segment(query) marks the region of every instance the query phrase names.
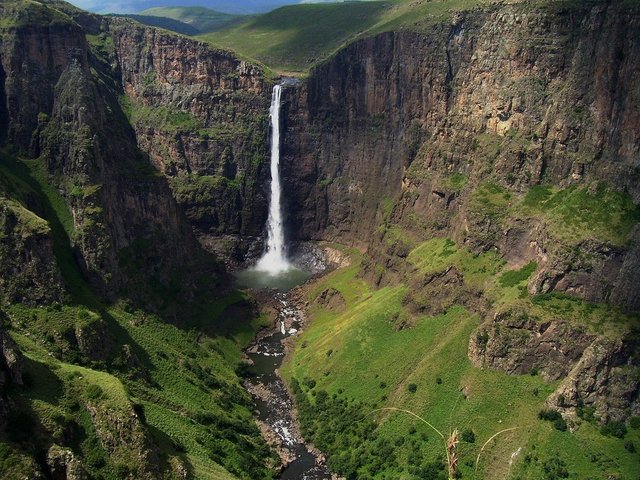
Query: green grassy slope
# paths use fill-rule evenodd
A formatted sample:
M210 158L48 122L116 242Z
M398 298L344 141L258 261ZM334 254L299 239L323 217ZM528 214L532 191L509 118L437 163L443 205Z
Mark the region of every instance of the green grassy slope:
M200 33L214 32L232 25L244 20L245 16L223 13L203 7L155 7L140 12L139 15L145 16L169 18L186 24L194 28Z
M433 316L413 313L406 300L415 294L407 285L417 276L454 266L462 273L466 286L483 289L487 297L501 304L523 304L544 319L561 317L607 335L616 335L636 321L606 309L559 297L531 298L526 292L526 282L533 271L532 264L512 271L493 254L474 255L446 239L433 239L418 245L409 253L406 283L373 291L359 276L359 254L354 254L354 265L327 275L306 292L311 319L283 370L294 388L305 435L329 455L329 464L350 479L414 479L445 478L441 461L445 458L444 441L434 429L407 413L375 410L390 407L409 410L425 419L446 437L455 429L466 434L459 446L459 472L463 478L533 478L633 478L640 467L640 459L624 445L640 445L640 430L630 430L624 440L601 434L596 425L584 421L574 433L559 430L537 416L556 383L546 383L537 375L510 376L501 372L473 367L466 355L470 336L480 321L479 316L456 304ZM328 288L341 292L345 305L341 307L324 306L315 300ZM475 461L487 439L507 428L484 448L476 471ZM471 442L470 430L476 438Z
M199 37L215 46L230 49L244 57L259 61L276 71L285 74L300 75L305 73L314 65L326 59L349 43L363 37L387 31L424 31L435 23L446 21L458 12L500 3L495 0L434 0L424 1L402 0L378 0L361 2L325 3L292 5L283 7L256 17L250 17L241 23ZM574 4L597 4L599 0L535 0L527 3L532 8L544 7L559 8ZM637 4L639 0L624 0L630 4Z
M404 0L388 0L390 1L351 2L332 4L308 4L283 7L245 22L239 25L199 37L217 46L231 49L246 57L255 59L280 72L303 73L316 63L325 59L351 41L369 34L400 29L421 29L434 22L445 18L455 11L489 3L489 0L434 0L430 2L415 2Z
M160 28L174 32L179 34L192 36L201 33L199 30L188 24L171 18L148 15L126 14L112 14L113 17L124 17L132 19L147 26Z
M258 60L275 70L290 72L302 72L361 33L371 28L383 15L387 4L382 2L367 2L363 3L316 4L289 6L281 8L250 20L237 26L199 37L219 47L234 50L244 56Z
M180 461L197 479L269 478L271 474L264 464L271 454L262 440L252 417L250 398L241 386L235 372L241 349L261 326L264 319L253 316L249 307L245 318L225 314L227 307L247 304L247 297L239 292L217 299L194 298L193 305L182 309L187 315L182 328L169 324L157 315L135 308L125 301L107 305L94 295L82 276L69 245L69 237L73 235L73 221L64 201L48 182L40 160L21 161L4 153L0 157L0 192L23 212L36 205L38 214L47 220L54 246L54 252L70 295L66 304L41 308L18 304L1 306L11 319L6 326L28 359L24 387L13 386L10 395L17 407L9 414L9 428L0 434L0 473L3 478L18 478L29 464L29 458L41 458L52 443L67 446L82 458L91 475L106 479L122 478L125 472L137 472L139 459L131 458L124 447L110 454L102 444L95 425L81 406L90 403L125 424L134 411L142 414L144 428L160 448L163 470ZM80 349L78 339L80 335L96 343L96 348ZM104 346L106 353L96 358L91 357ZM98 342L90 332L97 332Z

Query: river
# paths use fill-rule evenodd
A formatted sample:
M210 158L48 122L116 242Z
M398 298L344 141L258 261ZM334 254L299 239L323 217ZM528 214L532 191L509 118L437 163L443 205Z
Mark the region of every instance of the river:
M272 330L259 334L246 352L253 364L249 370L250 375L245 385L254 398L258 412L258 419L265 424L270 432L270 437L277 442L280 451L292 460L281 473L280 480L327 480L332 478L322 459L305 444L300 434L294 414L293 400L278 373L278 369L281 365L285 355L284 339L297 333L302 325L302 316L290 299L288 292L279 292L274 294L278 313L276 325Z

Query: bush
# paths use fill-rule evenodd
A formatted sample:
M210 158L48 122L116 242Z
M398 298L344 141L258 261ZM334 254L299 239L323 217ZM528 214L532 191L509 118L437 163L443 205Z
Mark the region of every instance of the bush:
M314 379L307 377L305 377L302 382L302 384L311 390L312 389L316 386L316 382Z
M462 440L468 443L475 443L476 437L474 432L470 429L467 429L462 432L460 436L461 440Z
M553 423L555 428L560 431L566 431L568 427L566 422L558 411L549 409L550 410L541 410L538 415L538 419L549 421Z
M86 397L92 400L96 400L99 399L103 397L103 391L101 387L97 385L93 384L90 384L86 389Z
M481 331L477 332L476 337L476 342L479 346L483 347L486 346L489 340L489 335L486 329Z
M595 407L591 407L579 406L576 410L577 416L582 419L588 422L593 422L595 419Z
M634 416L629 419L629 426L633 429L639 429L640 427L640 416Z
M533 261L518 270L512 270L508 271L501 275L499 281L502 287L511 287L515 286L524 281L527 280L536 269L538 264L534 261Z
M624 446L625 450L626 450L631 453L635 453L636 452L636 448L634 442L630 440L626 440L628 441L625 441Z
M560 458L556 456L549 459L544 462L542 466L543 467L544 477L542 477L546 480L555 480L569 477L569 473L565 462Z
M135 413L143 424L146 424L146 417L145 415L144 404L134 403L132 406Z
M436 384L440 385L440 384L444 383L443 382L441 377L437 377L436 380Z
M608 436L613 436L619 438L623 438L627 433L627 429L624 422L618 421L611 421L603 425L600 430L603 435Z
M407 388L410 393L416 393L417 389L417 385L413 383L410 383Z

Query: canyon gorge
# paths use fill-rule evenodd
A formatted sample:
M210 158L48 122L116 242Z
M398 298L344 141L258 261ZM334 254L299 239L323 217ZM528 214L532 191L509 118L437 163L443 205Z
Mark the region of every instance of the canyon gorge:
M270 293L236 288L234 273L253 265L267 251L279 255L270 265L286 263L283 241L267 229L268 220L283 226L291 255L306 248L323 252L326 269L286 295L304 318L284 344L281 375L295 404L300 433L337 478L447 478L452 475L437 432L380 408L410 409L449 435L460 429L461 478L635 478L640 467L633 441L640 442L640 163L640 5L632 1L413 2L430 15L397 14L393 21L356 35L301 74L280 71L206 42L122 18L90 14L61 1L11 0L0 4L0 155L0 469L5 479L166 478L277 478L283 463L255 416L253 398L244 390L251 367L243 351L259 331L272 328L283 311ZM281 207L272 212L274 171L280 171ZM388 16L408 2L379 3ZM279 164L273 170L274 130L279 140Z

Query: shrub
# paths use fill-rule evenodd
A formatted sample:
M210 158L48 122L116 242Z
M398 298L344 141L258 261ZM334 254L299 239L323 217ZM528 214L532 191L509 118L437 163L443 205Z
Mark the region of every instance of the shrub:
M410 383L407 388L410 393L416 393L417 389L417 385L413 383Z
M307 377L305 377L301 383L309 389L313 389L316 385L316 381L314 379Z
M538 415L539 419L548 421L552 422L555 428L560 431L566 431L568 426L566 422L562 416L557 410L553 410L549 409L550 410L541 410Z
M545 480L555 480L569 477L569 472L563 459L556 456L549 459L544 462L542 466L543 467L544 477Z
M588 422L591 422L595 420L595 407L591 407L579 406L576 410L577 416L582 419Z
M475 434L472 429L467 429L462 432L460 436L461 440L462 440L468 443L475 443L476 438Z
M486 329L483 330L476 333L476 342L479 346L483 347L486 346L489 340L489 335Z
M99 399L103 397L103 391L101 387L97 385L93 384L90 384L86 389L86 397L92 400L95 400Z
M633 429L639 429L640 427L640 416L634 416L629 419L629 426Z
M632 440L628 440L624 442L624 449L631 453L635 453L636 452L636 448L634 443Z
M146 424L146 417L145 415L144 404L134 403L132 407L135 413L143 424Z
M627 433L627 429L624 422L618 421L610 421L603 425L600 430L603 435L608 436L613 436L619 438L623 438Z
M436 380L436 384L440 385L440 384L444 383L443 382L441 377L437 377Z
M528 279L531 275L537 268L537 263L533 261L518 270L512 270L508 271L501 275L499 281L502 287L512 287Z

